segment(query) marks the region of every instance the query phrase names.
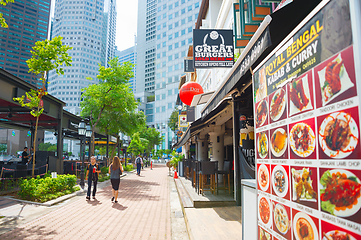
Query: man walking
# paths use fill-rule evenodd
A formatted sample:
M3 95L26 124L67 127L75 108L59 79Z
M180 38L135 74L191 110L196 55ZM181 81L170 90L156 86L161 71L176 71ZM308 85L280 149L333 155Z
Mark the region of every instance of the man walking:
M27 164L29 160L29 156L27 152L28 148L26 147L24 147L24 150L22 154L22 164L25 165Z
M140 176L141 166L142 168L143 162L143 161L140 154L139 154L135 161L137 169L137 175Z

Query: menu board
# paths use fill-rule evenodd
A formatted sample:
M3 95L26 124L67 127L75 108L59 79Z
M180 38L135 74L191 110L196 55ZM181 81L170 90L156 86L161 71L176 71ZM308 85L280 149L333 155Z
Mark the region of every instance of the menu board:
M257 171L258 210L258 240L302 240L361 239L361 180L360 111L357 87L361 79L356 79L354 55L349 5L347 0L322 1L315 11L311 13L288 41L256 68L253 77L255 129L255 151Z

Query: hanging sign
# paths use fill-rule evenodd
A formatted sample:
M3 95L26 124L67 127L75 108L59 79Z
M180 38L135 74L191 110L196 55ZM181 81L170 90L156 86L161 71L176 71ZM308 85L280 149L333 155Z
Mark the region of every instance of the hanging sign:
M351 18L348 0L324 1L318 12L313 13L292 37L263 63L255 69L253 80L255 114L255 141L258 199L258 239L361 239L361 171L360 122L360 97L357 90L361 80L356 78L356 66L360 66L353 54L360 43L352 42Z
M195 72L194 67L194 60L192 59L184 59L184 72L188 72L192 73Z
M193 29L193 35L194 51L193 55L194 63L194 68L203 68L226 67L232 67L234 63L234 55L233 34L233 30L204 29Z
M179 115L179 127L188 127L187 116L188 115Z
M202 94L203 93L203 89L201 85L195 82L188 82L184 84L183 84L179 92L179 96L182 102L187 105L190 106L193 99L194 95Z

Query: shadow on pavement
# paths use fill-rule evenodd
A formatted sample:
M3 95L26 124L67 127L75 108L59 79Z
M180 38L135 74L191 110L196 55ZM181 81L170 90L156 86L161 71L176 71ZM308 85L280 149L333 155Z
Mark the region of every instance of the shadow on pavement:
M57 232L53 230L51 231L47 231L45 226L37 226L30 229L19 228L14 231L12 231L3 235L1 235L1 239L25 239L36 236L38 240L45 239L51 239L51 235L55 235L59 234Z
M96 199L92 199L90 200L86 200L87 203L93 206L99 205L103 204L98 200Z
M118 203L113 203L112 208L122 211L123 211L129 207L127 207L122 205Z
M228 207L213 207L213 209L219 216L220 217L227 221L239 221L237 222L242 223L241 220L241 207L239 206L232 206Z

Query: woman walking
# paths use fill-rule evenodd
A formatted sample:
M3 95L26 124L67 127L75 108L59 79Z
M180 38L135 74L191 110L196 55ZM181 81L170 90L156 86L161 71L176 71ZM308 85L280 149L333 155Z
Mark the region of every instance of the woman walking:
M113 197L112 195L111 201L114 201L114 203L117 203L118 192L120 181L120 175L121 175L123 171L123 167L121 163L119 158L116 156L115 156L112 163L109 167L110 180L111 180L112 187L112 191Z

